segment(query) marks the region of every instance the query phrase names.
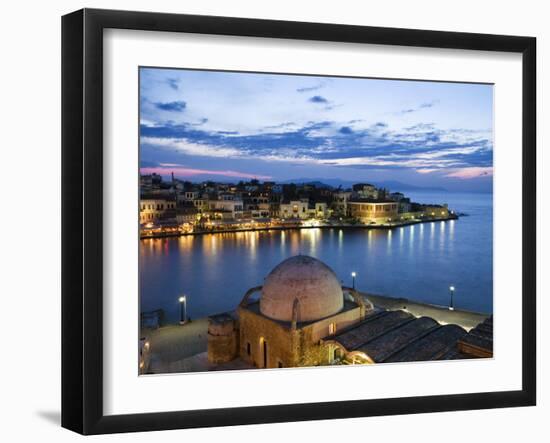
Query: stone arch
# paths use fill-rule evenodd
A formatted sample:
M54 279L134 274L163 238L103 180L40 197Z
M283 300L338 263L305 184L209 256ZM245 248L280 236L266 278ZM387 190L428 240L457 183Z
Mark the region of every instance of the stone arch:
M239 304L240 307L245 307L248 305L248 301L251 296L255 293L259 291L261 291L263 286L259 286L251 288L247 291Z
M342 290L348 292L353 298L354 302L358 304L360 308L360 316L361 320L365 318L366 314L371 312L374 310L374 306L372 302L362 296L359 292L352 288L346 287L342 287Z
M340 358L344 359L348 353L346 349L342 344L335 340L330 339L332 340L323 340L322 342L325 347L329 349L329 352L335 352L337 349ZM329 361L334 360L333 356L329 356Z
M348 360L353 364L374 364L375 362L372 358L365 353L361 351L352 351L346 354L346 360Z

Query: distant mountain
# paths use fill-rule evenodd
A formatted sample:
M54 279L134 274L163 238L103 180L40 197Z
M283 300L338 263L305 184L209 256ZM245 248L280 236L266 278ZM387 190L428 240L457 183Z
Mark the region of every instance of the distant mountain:
M334 179L326 178L328 179L314 178L299 178L283 181L280 183L311 184L320 187L335 187L350 188L355 184L361 181L349 181L338 179ZM402 191L424 191L443 192L447 192L447 189L439 187L428 187L413 185L396 181L370 181L374 186L386 188L393 192Z
M443 192L447 192L448 190L444 188L440 187L433 187L421 186L413 185L396 181L386 181L382 182L375 182L374 184L379 187L389 188L392 191L406 190L407 191L426 191Z

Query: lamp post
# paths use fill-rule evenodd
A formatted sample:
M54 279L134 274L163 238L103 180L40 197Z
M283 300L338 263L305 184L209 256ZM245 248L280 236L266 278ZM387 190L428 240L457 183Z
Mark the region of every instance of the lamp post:
M454 295L455 287L451 285L449 288L450 296L450 301L449 310L454 310L454 306L453 299Z
M180 309L180 323L181 325L185 324L187 315L186 299L186 295L182 295L184 296L179 297Z
M355 289L355 283L356 273L354 270L351 274L352 278L352 289Z

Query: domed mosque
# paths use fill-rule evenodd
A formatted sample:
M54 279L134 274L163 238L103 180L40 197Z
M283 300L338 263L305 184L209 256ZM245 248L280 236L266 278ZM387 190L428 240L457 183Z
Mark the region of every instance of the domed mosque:
M208 340L208 361L215 366L239 359L250 367L273 368L325 365L347 363L372 363L390 361L403 361L464 358L453 354L458 340L466 335L466 330L456 325L442 325L430 317L417 317L403 309L386 309L375 305L352 288L342 286L333 270L324 263L313 257L299 255L288 258L275 267L265 279L264 285L248 289L234 314L226 313L209 317Z

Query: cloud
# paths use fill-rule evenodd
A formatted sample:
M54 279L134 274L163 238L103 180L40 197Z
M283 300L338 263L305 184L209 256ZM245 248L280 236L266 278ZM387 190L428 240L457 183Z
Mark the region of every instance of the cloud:
M179 112L184 111L187 105L185 101L174 101L172 102L159 102L155 103L156 108L161 109L159 110L174 112Z
M432 100L434 101L427 102L420 104L419 108L421 109L430 108L434 106L439 103L439 100Z
M236 131L209 131L193 124L169 124L154 126L141 125L141 149L160 149L191 156L285 162L291 164L307 164L330 165L339 167L391 169L411 169L422 174L437 172L452 174L458 178L471 178L488 170L466 168L491 168L493 158L491 130L480 131L457 129L440 130L432 124L420 124L399 130L391 129L387 123L377 122L367 127L359 127L328 121L310 121L301 126L294 122L287 122L263 128L262 132L249 135L241 134Z
M309 98L308 101L313 103L328 104L329 102L330 101L320 95L316 95Z
M446 174L446 177L464 179L471 179L483 177L492 176L493 174L493 167L466 167L464 168L457 169L450 173Z
M257 179L264 180L269 180L273 177L266 175L261 175L245 172L230 170L214 170L191 168L176 164L161 164L160 166L154 167L140 167L140 174L151 174L155 173L161 175L167 175L173 172L176 177L191 177L199 175L210 175L237 178Z
M302 93L306 92L310 92L321 89L324 85L320 83L317 85L307 87L303 87L296 89L297 92Z
M344 134L353 134L354 131L348 126L344 126L339 129L339 133Z
M408 127L405 128L406 131L418 131L433 130L434 128L434 124L432 123L421 123Z
M179 80L175 78L168 78L167 77L166 82L173 90L179 90Z
M198 122L191 124L194 126L201 126L207 123L210 120L207 118L201 118Z
M291 127L296 126L296 123L294 122L285 122L275 125L264 126L263 130L272 130L285 129Z
M211 157L240 157L242 153L239 149L228 147L211 145L203 143L195 143L186 139L159 138L149 137L142 137L140 141L141 144L152 145L165 148L170 148L184 154L191 155Z
M437 100L433 100L429 102L424 102L417 106L418 107L406 108L401 110L396 113L397 115L402 114L409 114L414 113L423 109L431 108L432 107L439 103L439 101Z

